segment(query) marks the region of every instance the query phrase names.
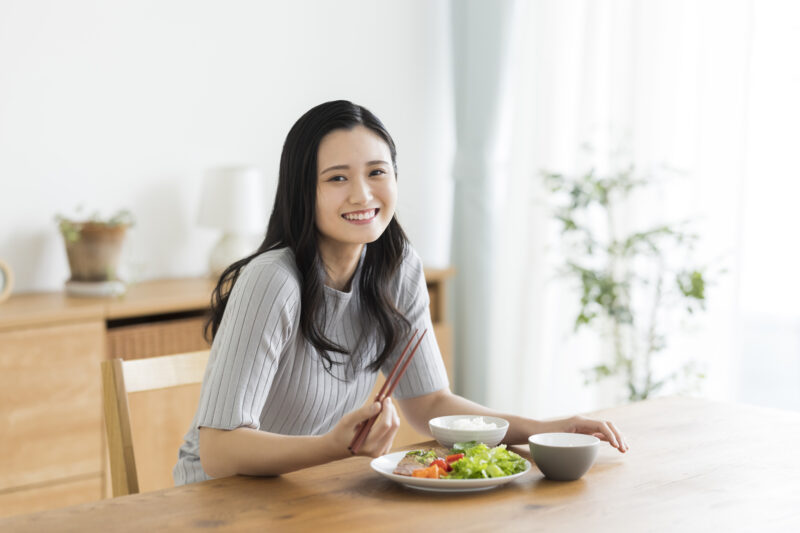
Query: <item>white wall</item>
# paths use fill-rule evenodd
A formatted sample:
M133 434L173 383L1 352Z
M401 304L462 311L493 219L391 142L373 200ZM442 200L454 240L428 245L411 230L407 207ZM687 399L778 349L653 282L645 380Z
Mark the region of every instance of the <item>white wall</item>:
M399 217L425 262L433 267L448 263L451 208L450 162L452 157L451 80L446 0L383 1L365 0L336 1L124 1L0 1L0 257L11 264L17 277L16 291L59 289L69 274L64 251L53 217L57 213L71 213L77 205L106 214L123 207L131 209L139 222L127 242L126 267L133 279L202 275L206 270L208 252L219 234L196 225L202 170L218 164L254 164L276 177L283 139L294 121L309 108L326 100L345 98L368 107L382 119L397 142L400 188Z

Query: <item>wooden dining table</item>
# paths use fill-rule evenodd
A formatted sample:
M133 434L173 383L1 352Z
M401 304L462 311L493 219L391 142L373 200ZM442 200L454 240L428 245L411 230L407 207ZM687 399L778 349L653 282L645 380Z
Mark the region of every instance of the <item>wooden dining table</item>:
M800 531L800 413L685 397L664 397L591 413L595 416L614 421L625 434L631 449L624 455L604 443L593 467L578 481L562 482L546 480L535 466L522 477L490 490L466 493L439 493L410 489L372 471L369 457L354 457L271 478L237 476L37 513L0 519L0 531L148 531L361 531L614 531L618 533L648 531ZM514 450L530 460L527 446L512 446Z

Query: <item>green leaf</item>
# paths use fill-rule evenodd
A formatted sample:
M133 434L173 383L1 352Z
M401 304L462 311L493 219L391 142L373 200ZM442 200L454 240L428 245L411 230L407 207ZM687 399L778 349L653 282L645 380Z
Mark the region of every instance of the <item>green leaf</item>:
M701 301L705 300L705 289L706 283L702 272L698 270L693 270L689 271L681 271L676 277L676 281L679 289L683 296Z

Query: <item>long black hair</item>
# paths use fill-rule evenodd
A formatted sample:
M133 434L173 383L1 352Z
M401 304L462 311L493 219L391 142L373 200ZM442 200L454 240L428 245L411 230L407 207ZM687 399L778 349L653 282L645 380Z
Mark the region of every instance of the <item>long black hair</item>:
M325 336L323 329L325 323L324 282L320 275L321 265L315 216L317 191L317 155L322 138L333 130L343 129L348 130L360 125L368 128L384 140L390 149L392 164L397 177L396 150L394 142L381 121L366 108L344 100L325 102L309 110L293 125L286 138L281 155L278 184L273 209L264 240L254 253L232 264L224 270L212 294L211 313L204 330L206 339L211 342L218 331L231 290L242 270L253 258L267 251L287 247L293 252L301 278L300 330L325 361L324 366L330 374L333 364L343 364L333 361L328 352L351 353ZM358 294L365 333L375 329L383 346L377 347L379 355L368 365L371 370L377 371L410 328L409 322L395 306L389 293L390 281L397 272L407 251L408 239L394 215L386 229L376 241L368 244L361 269Z

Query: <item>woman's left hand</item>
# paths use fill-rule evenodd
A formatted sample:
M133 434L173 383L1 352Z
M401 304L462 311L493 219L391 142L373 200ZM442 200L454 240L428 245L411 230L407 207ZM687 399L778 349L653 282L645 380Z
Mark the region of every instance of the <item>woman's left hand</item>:
M578 433L592 435L602 440L606 441L623 453L627 451L629 447L623 435L611 421L606 421L590 419L582 416L574 416L569 418L559 421L561 426L560 431L568 433Z

